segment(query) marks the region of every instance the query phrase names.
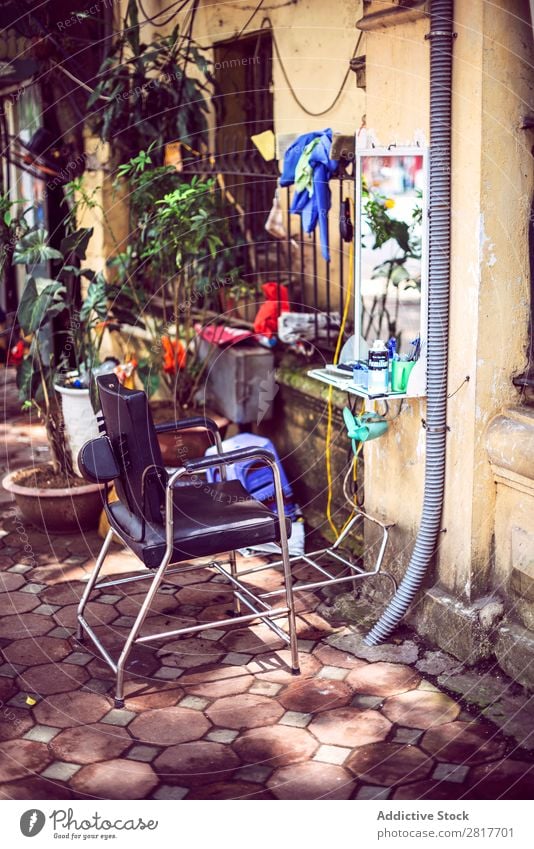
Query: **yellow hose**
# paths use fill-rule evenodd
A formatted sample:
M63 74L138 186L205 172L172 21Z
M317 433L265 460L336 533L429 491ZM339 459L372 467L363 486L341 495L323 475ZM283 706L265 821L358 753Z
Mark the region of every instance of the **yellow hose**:
M332 516L332 483L331 450L332 427L333 411L332 399L333 393L333 386L329 386L327 401L327 419L326 442L326 451L325 455L327 479L327 504L326 513L329 524L336 536L340 536ZM354 239L350 242L349 255L349 276L348 285L341 324L333 360L334 364L337 364L341 348L350 305L353 288L354 278ZM350 199L351 216L354 220L354 211L352 199Z

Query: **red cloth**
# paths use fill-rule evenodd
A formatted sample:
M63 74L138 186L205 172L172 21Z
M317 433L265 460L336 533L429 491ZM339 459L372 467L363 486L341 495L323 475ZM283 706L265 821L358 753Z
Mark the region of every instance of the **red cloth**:
M199 328L201 338L210 343L216 344L221 347L236 344L252 337L253 335L249 330L222 325L215 325L211 324L203 328Z
M289 308L288 291L285 285L274 282L267 282L262 287L262 291L266 299L259 309L254 322L254 330L258 334L269 338L277 333L277 320L279 315L283 312L288 312Z

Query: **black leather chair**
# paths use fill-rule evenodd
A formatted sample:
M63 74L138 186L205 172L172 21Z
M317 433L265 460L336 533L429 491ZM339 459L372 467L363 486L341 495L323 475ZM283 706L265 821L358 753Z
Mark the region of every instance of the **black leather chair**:
M127 659L134 644L151 642L240 622L249 623L259 618L290 646L292 671L298 675L299 667L291 573L287 541L291 523L285 517L280 474L272 453L254 448L223 453L217 425L208 418L193 418L155 426L145 392L125 389L113 374L96 378L104 423L100 437L88 441L79 452L78 465L84 477L91 482L113 483L119 500L111 502L105 497L105 508L110 528L78 607L78 639L88 635L116 675L115 706L124 707L124 672ZM171 565L181 563L177 571L195 567L185 561L221 553L228 555L209 564L225 576L234 591L234 615L228 619L212 621L159 634L140 635L142 627L153 600ZM112 658L84 617L84 610L92 591L104 585L96 582L114 534L153 572L146 596L117 661ZM277 540L281 547L285 589L285 606L271 607L241 581L237 572L235 550L241 547ZM169 473L164 467L157 437L157 433L184 430L200 426L211 432L218 450L217 455L182 461L182 466ZM274 478L278 516L251 497L238 481L226 481L225 465L251 459L270 465ZM221 482L208 484L203 472L214 465L220 467ZM287 616L289 635L273 620ZM104 583L106 587L140 578L138 576Z

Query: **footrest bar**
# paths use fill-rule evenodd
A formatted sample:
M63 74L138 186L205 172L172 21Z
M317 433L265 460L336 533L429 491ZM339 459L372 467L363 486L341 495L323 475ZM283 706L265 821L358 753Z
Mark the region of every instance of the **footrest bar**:
M113 660L92 629L84 619L80 616L78 616L78 622L91 639L94 644L104 659L115 673L117 672L117 665Z
M251 621L260 617L262 614L255 613L250 615L241 615L226 619L213 621L199 625L189 627L182 629L139 637L133 642L140 644L152 642L165 639L175 636L198 632L212 628L217 628L242 622ZM289 608L285 607L281 608L276 608L276 612L268 615L278 618L285 615L289 612Z
M94 590L115 586L141 580L148 580L154 578L154 570L148 570L138 575L99 583L95 585ZM165 571L165 575L184 573L188 571L197 570L203 567L196 564ZM166 581L162 581L163 585Z
M289 645L290 637L272 621L268 615L263 614L259 611L257 611L257 616L281 639ZM255 610L254 605L244 596L238 591L235 592L236 597L251 610Z
M318 582L310 582L301 584L293 587L295 593L296 592L313 589L317 589L323 587L355 580L377 574L377 572L367 572L363 573L353 574L331 580L330 579ZM280 589L261 594L262 599L271 597L282 594L286 590Z

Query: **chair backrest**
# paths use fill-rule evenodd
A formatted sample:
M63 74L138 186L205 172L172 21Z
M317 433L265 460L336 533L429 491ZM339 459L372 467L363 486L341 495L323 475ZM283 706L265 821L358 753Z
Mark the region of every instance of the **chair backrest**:
M141 520L162 523L161 508L164 502L164 489L165 471L162 457L147 397L143 391L124 388L116 376L107 374L97 378L97 383L106 434L110 440L114 455L120 468L120 477L115 480L115 487L120 501Z

